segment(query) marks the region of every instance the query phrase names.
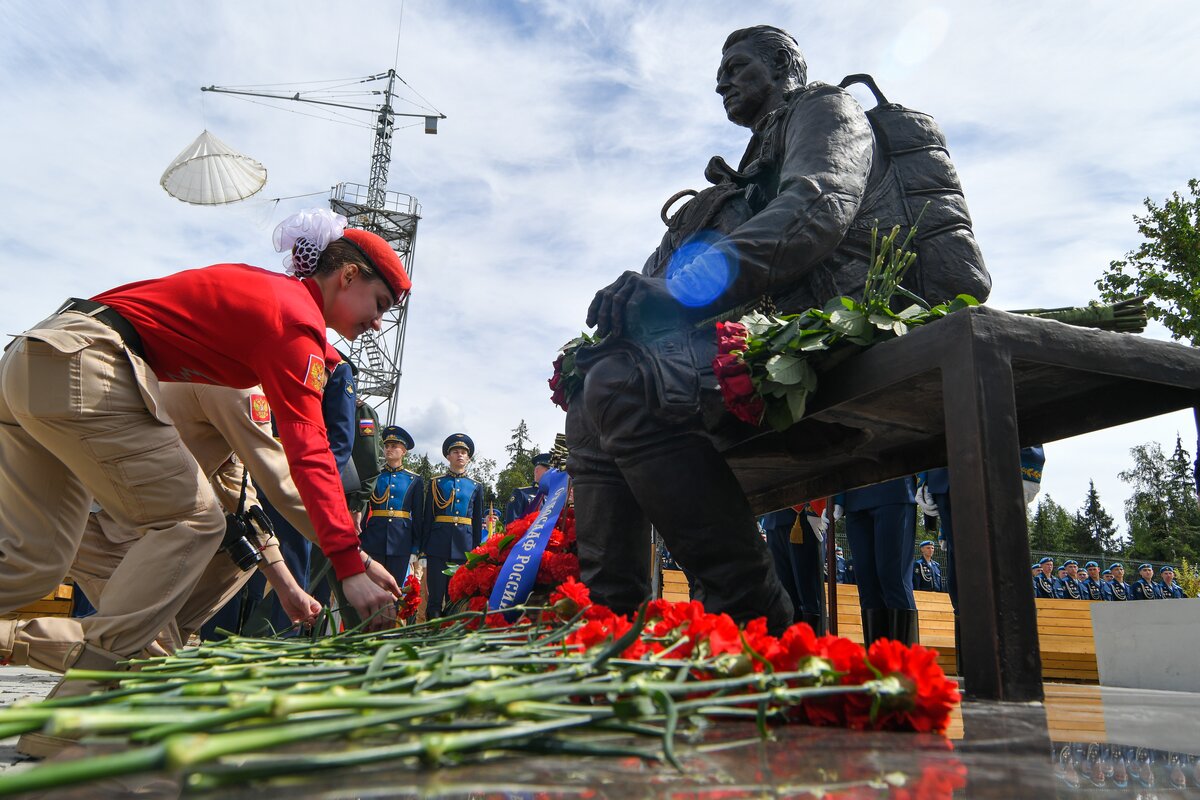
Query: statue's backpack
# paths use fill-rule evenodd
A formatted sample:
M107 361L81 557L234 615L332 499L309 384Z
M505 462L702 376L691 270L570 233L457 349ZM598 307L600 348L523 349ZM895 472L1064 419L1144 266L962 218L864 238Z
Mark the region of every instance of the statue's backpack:
M840 86L846 88L854 84L867 86L878 104L865 112L876 135L879 151L890 161L888 168L902 193L907 225L917 225L915 244L918 261L914 271L917 284L909 288L932 303L950 300L960 293L970 294L982 302L990 295L991 279L972 231L972 224L959 178L950 158L945 137L932 116L887 101L870 75L854 74L843 79Z

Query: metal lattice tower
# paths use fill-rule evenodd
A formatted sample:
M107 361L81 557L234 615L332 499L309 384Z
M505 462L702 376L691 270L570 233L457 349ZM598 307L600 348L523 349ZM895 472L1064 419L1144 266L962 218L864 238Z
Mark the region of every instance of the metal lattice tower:
M438 111L433 114L398 113L393 108L396 81L404 82L392 68L385 72L351 82L361 84L387 79L387 89L371 92L384 98L378 106L359 106L317 98L318 89L311 92L273 92L212 86L202 87L202 91L276 99L369 112L375 115L375 137L368 185L340 183L331 190L330 204L333 211L348 218L350 226L368 230L384 238L397 253L411 278L414 270L415 237L420 216L420 205L413 196L386 191L392 151L392 139L396 116L424 118L426 134L436 134L438 120L446 117ZM357 381L359 394L367 398L377 407L387 404L386 423L394 422L395 408L388 402L395 394L401 376L408 303L408 297L385 315L380 333L368 332L351 342L340 339L336 344L358 371Z

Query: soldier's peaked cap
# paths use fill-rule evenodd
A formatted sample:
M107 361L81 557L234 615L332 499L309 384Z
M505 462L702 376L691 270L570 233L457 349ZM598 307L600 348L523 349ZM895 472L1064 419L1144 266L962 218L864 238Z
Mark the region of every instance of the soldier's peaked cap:
M475 446L472 439L464 433L453 433L444 440L442 447L442 455L447 457L451 448L460 447L464 448L468 451L468 455L473 458L475 450Z

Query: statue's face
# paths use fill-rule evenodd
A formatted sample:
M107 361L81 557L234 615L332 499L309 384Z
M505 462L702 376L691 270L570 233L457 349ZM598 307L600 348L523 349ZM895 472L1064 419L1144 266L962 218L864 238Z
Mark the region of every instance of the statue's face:
M716 92L721 95L728 118L736 124L749 127L775 108L783 99L783 77L777 75L755 50L751 41L740 41L725 51L717 75Z

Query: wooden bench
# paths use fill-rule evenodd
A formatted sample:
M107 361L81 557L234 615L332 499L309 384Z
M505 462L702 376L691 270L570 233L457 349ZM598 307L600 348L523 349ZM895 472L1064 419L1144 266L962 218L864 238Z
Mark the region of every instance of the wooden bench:
M1030 561L1018 450L1023 445L1040 444L1200 405L1200 348L1089 329L979 307L965 310L851 357L824 375L803 419L781 434L732 425L717 437L756 514L942 465L949 466L958 559L972 565L979 579L961 612L966 692L974 698L1035 702L1043 697L1037 618L1026 566Z
M24 619L47 616L69 617L73 607L73 584L65 583L60 585L52 592L39 600L17 609L13 612L4 616L9 618Z

